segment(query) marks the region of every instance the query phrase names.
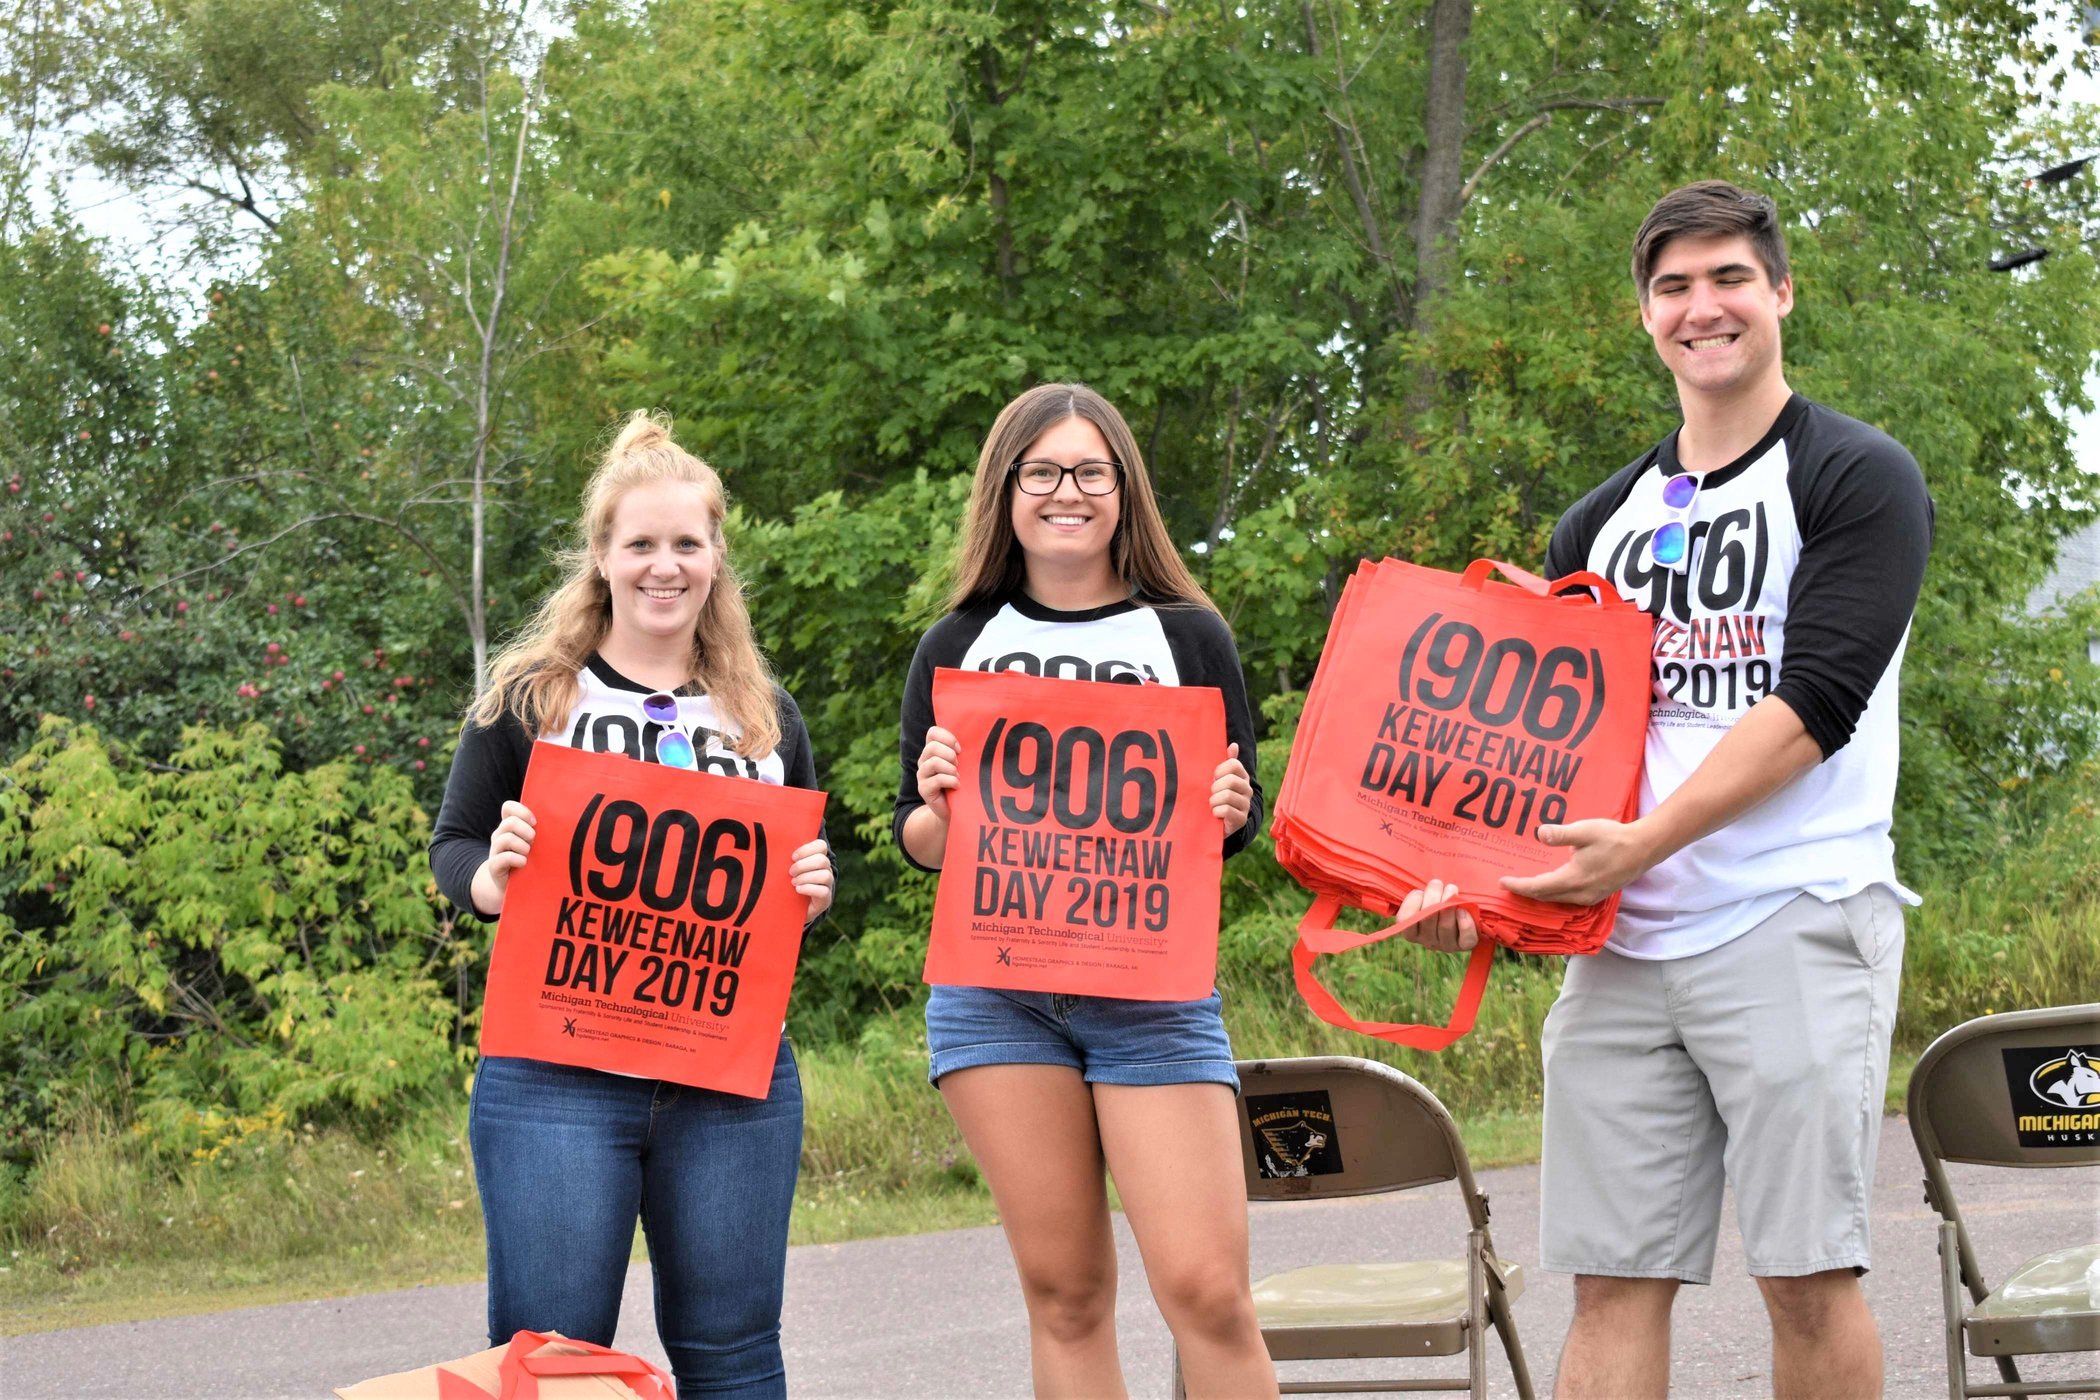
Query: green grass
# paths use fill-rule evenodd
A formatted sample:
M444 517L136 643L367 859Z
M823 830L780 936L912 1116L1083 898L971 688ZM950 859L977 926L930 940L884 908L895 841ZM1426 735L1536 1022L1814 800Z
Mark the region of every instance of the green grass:
M482 1276L482 1240L462 1103L431 1108L376 1145L339 1129L307 1133L171 1169L158 1165L107 1115L89 1114L47 1149L9 1207L8 1254L0 1280L0 1335L473 1279ZM812 1244L994 1224L997 1213L936 1092L926 1084L916 1025L902 1015L871 1032L861 1047L807 1050L801 1055L808 1109L802 1180L791 1225L793 1243ZM1477 1167L1536 1159L1537 1113L1519 1111L1468 1118L1463 1127Z
M26 1171L0 1169L0 1335L479 1277L483 1258L462 1100L428 1108L373 1142L341 1127L255 1135L205 1159L169 1165L106 1109L87 1112L45 1145ZM2075 999L2100 985L2100 822L2087 811L2059 821L1961 879L1942 881L1908 920L1905 976L1888 1101L1897 1110L1919 1051L1941 1030L1985 1012ZM822 1243L994 1223L993 1205L938 1096L925 1082L923 1032L914 1011L872 1022L854 1044L800 1047L807 1111L802 1179L790 1233L795 1243ZM1522 959L1499 963L1473 1034L1442 1055L1407 1051L1324 1025L1299 1001L1272 936L1259 939L1229 932L1219 971L1234 1045L1246 1057L1349 1053L1393 1063L1429 1086L1457 1115L1477 1168L1536 1160L1541 1083L1537 1032L1560 982L1559 960ZM1443 1021L1462 965L1392 940L1321 968L1342 1002L1370 1017Z
M480 1219L460 1114L422 1114L375 1143L342 1131L297 1132L170 1168L156 1161L109 1115L90 1111L43 1151L25 1180L14 1184L4 1204L7 1273L0 1275L0 1333L16 1332L476 1277L481 1265Z

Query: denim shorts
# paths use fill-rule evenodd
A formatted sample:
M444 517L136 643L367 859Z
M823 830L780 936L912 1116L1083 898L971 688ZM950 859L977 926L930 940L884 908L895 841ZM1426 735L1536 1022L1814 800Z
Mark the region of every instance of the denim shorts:
M1099 997L952 986L933 986L926 1009L931 1082L956 1070L994 1064L1046 1064L1072 1067L1089 1083L1148 1086L1190 1083L1220 1083L1237 1090L1239 1083L1215 990L1205 999L1181 1002L1149 1002Z

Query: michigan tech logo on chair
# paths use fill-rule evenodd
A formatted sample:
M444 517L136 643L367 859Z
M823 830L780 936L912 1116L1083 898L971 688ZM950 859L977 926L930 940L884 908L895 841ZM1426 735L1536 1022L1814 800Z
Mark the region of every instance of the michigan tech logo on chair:
M2084 1146L2100 1143L2100 1062L2100 1046L2072 1046L2064 1048L2007 1048L2002 1050L2020 1145L2029 1147Z

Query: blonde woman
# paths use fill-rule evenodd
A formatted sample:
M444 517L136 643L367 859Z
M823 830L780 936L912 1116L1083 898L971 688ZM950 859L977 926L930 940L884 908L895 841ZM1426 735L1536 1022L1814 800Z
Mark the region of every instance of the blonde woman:
M799 1162L803 1103L793 1055L784 1035L765 1100L520 1058L484 1057L475 1076L469 1131L487 1232L490 1342L501 1345L520 1327L612 1344L637 1214L648 1236L659 1332L683 1396L783 1397L787 1391L778 1335L789 1212ZM636 413L619 434L584 490L577 548L566 556L567 575L496 663L491 684L469 712L429 851L440 888L460 909L493 921L533 846L534 814L517 801L534 739L805 788L817 787L806 729L794 701L774 683L756 644L722 530L726 497L716 472L673 442L664 424ZM834 870L822 839L793 852L790 875L816 919L832 904Z
M1233 1101L1238 1082L1216 992L1197 1002L1168 1003L935 986L926 1009L932 1077L987 1179L1014 1256L1027 1308L1037 1396L1123 1396L1114 1325L1116 1268L1103 1171L1113 1174L1157 1304L1176 1338L1191 1396L1273 1397L1277 1382L1255 1320L1248 1275L1247 1214ZM1227 856L1246 848L1260 826L1261 794L1250 769L1255 736L1232 634L1173 549L1132 434L1113 405L1083 384L1044 384L1021 395L999 415L980 455L949 613L921 639L903 698L900 784L893 827L907 858L925 870L941 866L956 775L956 737L932 722L931 675L941 665L1135 684L1214 685L1224 693L1230 756L1215 770L1210 807L1223 826Z

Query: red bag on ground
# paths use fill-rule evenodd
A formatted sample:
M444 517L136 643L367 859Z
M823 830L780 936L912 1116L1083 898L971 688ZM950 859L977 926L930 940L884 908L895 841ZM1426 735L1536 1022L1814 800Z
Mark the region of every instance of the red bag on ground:
M1292 960L1300 993L1323 1020L1417 1049L1441 1049L1471 1029L1497 943L1533 953L1594 953L1608 938L1618 899L1583 908L1511 896L1498 880L1557 869L1571 852L1537 842L1536 827L1602 816L1627 821L1636 815L1649 703L1653 619L1590 573L1547 582L1507 564L1479 559L1460 576L1387 559L1362 565L1344 587L1301 720L1272 827L1280 864L1319 897L1301 924ZM1457 893L1437 907L1462 906L1482 930L1450 1021L1444 1027L1358 1020L1313 975L1314 959L1392 937L1397 926L1360 936L1331 928L1343 905L1386 914L1434 877L1455 885ZM1602 598L1554 596L1570 585L1589 585Z
M520 1330L507 1344L452 1361L376 1378L333 1391L340 1400L673 1400L673 1378L646 1360L593 1343L565 1338L559 1334Z
M511 878L493 950L480 1043L483 1055L518 1056L678 1082L763 1099L769 1090L810 901L790 884L791 852L820 835L825 793L673 768L541 742L533 745L521 799L537 819L531 860Z
M940 668L934 673L933 702L937 722L957 736L959 786L949 791L950 821L924 978L929 983L1162 1001L1199 999L1211 994L1216 965L1224 826L1209 808L1213 777L1227 750L1222 692L1213 687L1103 683Z

